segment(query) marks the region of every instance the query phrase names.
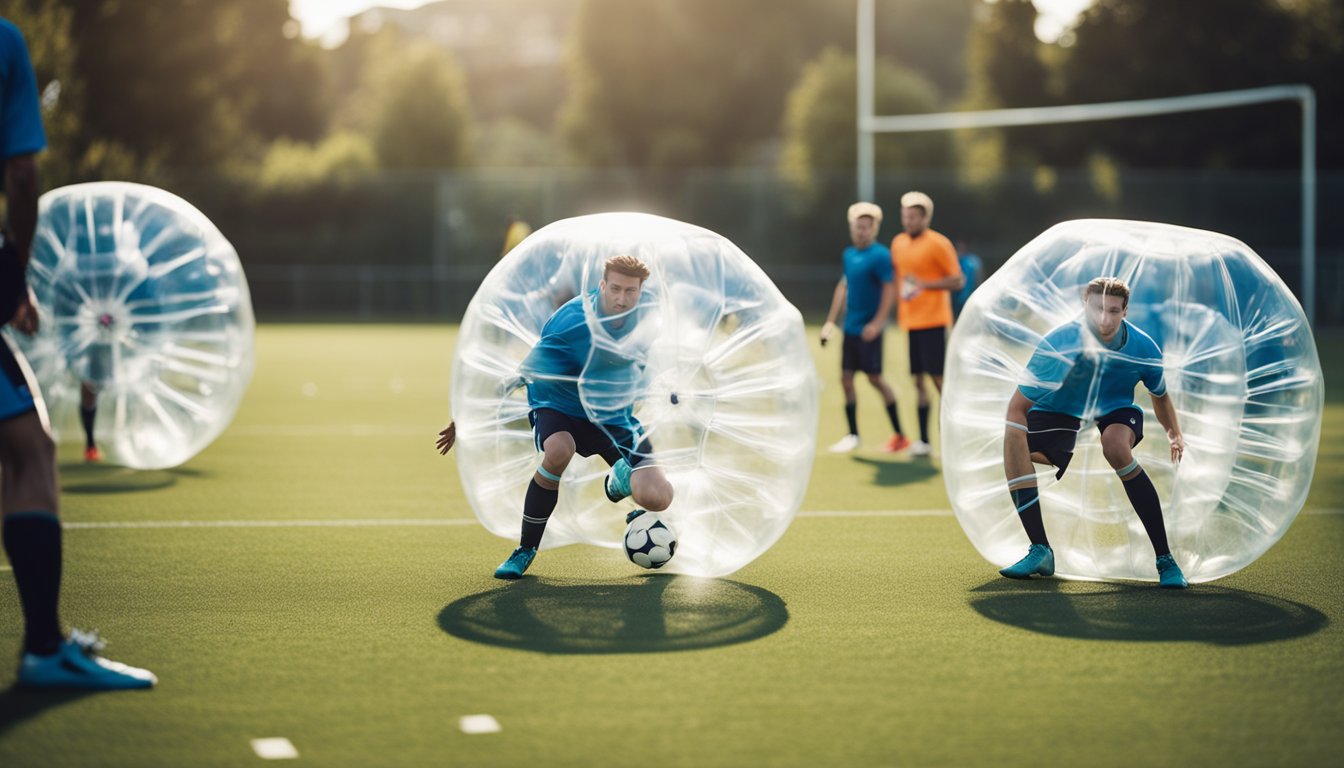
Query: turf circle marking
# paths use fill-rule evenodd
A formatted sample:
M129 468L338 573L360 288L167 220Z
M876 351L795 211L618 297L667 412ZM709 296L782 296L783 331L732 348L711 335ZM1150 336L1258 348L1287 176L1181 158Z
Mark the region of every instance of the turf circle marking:
M263 759L294 759L299 757L297 750L287 738L278 737L251 739L251 745L255 753Z

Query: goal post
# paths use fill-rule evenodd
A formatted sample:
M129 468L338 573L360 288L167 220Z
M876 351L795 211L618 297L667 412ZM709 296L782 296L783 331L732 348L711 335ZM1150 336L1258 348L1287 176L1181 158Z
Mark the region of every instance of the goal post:
M857 29L857 174L859 199L871 200L875 191L874 145L876 133L900 133L1055 124L1132 118L1237 107L1283 101L1297 101L1302 108L1301 154L1301 181L1302 305L1309 325L1315 324L1316 102L1315 92L1309 85L1284 85L1172 97L1086 104L888 116L874 115L875 29L875 0L858 0Z

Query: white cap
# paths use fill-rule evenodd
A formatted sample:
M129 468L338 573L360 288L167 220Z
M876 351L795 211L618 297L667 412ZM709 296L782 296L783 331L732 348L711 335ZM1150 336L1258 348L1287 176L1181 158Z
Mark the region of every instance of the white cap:
M870 216L874 218L875 223L881 223L883 216L882 209L878 206L870 202L856 202L848 208L848 221L852 223L862 216Z
M910 191L901 196L901 204L902 208L918 206L924 208L927 217L926 221L931 219L933 214L934 208L933 202L929 196L924 193L917 191Z

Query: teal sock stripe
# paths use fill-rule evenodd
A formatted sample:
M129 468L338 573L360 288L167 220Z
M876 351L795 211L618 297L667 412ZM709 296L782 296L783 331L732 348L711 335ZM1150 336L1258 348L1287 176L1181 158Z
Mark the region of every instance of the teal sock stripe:
M1137 458L1124 468L1116 470L1117 475L1122 478L1132 472L1139 467L1139 462Z
M1038 503L1039 499L1038 497L1030 500L1017 508L1017 513L1021 513L1032 506Z
M1035 474L1030 474L1028 475L1022 476L1015 478L1010 479L1006 482L1010 487L1018 483L1028 480L1035 480L1036 478Z
M561 477L548 471L543 465L539 465L537 472L544 477L554 482L558 483L561 481Z
M1005 424L1009 427L1017 429L1025 432L1029 432L1028 426L1006 420Z

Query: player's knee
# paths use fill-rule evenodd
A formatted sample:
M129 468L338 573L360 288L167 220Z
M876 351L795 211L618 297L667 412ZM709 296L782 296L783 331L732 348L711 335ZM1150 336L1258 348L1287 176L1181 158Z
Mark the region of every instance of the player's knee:
M554 469L563 470L572 459L576 452L576 444L571 434L563 432L554 434L547 438L543 447L545 464Z
M670 482L662 475L655 477L648 477L642 482L632 483L632 496L637 505L649 511L660 512L665 510L672 504L674 492ZM635 478L639 477L637 472Z
M870 372L866 374L869 383L876 388L881 389L885 386L885 382L881 373L875 372Z
M1112 467L1118 469L1132 463L1132 449L1128 442L1118 435L1103 435L1102 442L1103 455Z

